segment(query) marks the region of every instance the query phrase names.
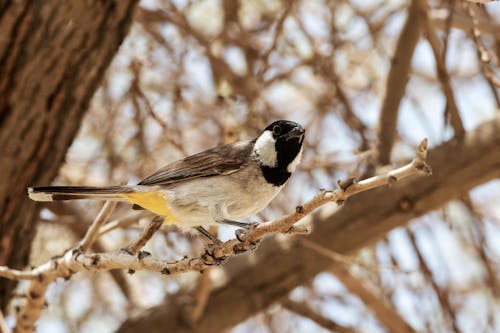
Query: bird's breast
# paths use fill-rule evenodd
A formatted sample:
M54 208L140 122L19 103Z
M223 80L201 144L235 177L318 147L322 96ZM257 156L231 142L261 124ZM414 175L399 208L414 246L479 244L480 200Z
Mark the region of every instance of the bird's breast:
M274 197L278 194L282 187L273 185L267 182L263 176L259 166L252 164L246 166L234 173L227 175L222 175L196 179L174 185L165 190L164 193L168 199L169 207L179 219L192 220L189 224L194 224L199 223L204 224L211 224L211 219L209 211L212 207L220 207L226 214L225 218L236 220L242 219L250 216L264 209ZM201 223L201 220L205 220L207 222Z

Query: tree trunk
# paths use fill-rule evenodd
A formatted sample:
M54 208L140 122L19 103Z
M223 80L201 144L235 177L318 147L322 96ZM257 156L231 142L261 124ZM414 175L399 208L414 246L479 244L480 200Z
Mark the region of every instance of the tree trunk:
M128 31L137 0L92 1L0 1L0 167L0 264L22 269L27 263L31 244L36 229L37 211L36 204L27 198L26 185L48 185L57 173L67 150L79 128L82 117L109 64ZM4 308L9 300L14 282L0 279L0 308Z
M500 177L500 127L500 115L467 133L462 141L454 139L430 150L427 161L434 171L432 176L416 178L385 187L361 193L348 199L342 208L333 212L328 212L329 206L319 214L313 214L314 228L307 238L323 247L339 253L350 254L380 239L392 229L441 206L450 200L458 198L475 186ZM335 264L333 260L317 253L300 243L300 237L270 238L263 241L255 253L232 258L222 267L225 271L225 286L212 292L204 313L196 324L187 324L181 307L172 301L149 310L140 316L127 320L117 332L123 333L136 332L220 332L241 322L284 297L297 286L304 284L320 272Z

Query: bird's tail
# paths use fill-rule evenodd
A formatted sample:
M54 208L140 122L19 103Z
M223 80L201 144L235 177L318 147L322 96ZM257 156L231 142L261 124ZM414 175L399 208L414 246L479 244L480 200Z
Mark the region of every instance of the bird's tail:
M122 186L100 187L81 187L61 186L39 187L28 187L28 196L35 201L54 201L65 200L88 199L113 200L127 201L133 204L135 209L146 209L158 215L166 217L173 222L175 218L168 206L168 201L166 197L158 187L152 186L139 186Z
M135 192L132 186L92 187L83 187L61 186L51 186L47 187L28 187L28 194L31 199L35 201L56 201L65 200L88 199L117 200L124 200L127 194Z

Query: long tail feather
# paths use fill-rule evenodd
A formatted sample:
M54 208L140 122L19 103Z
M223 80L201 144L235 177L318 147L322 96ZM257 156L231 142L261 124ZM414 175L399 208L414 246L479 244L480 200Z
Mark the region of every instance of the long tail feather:
M35 201L53 201L66 200L87 199L91 198L96 199L108 200L113 199L124 199L120 194L132 193L135 190L129 186L96 187L83 187L61 186L52 186L48 187L28 187L28 194L31 199Z

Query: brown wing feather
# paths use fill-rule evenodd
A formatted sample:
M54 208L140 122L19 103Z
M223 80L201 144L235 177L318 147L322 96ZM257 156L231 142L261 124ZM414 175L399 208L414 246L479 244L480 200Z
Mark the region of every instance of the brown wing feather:
M160 169L140 182L139 185L167 185L191 179L232 173L240 169L247 160L252 151L254 141L248 141L244 142L238 142L219 146L187 157L181 160L172 163Z

